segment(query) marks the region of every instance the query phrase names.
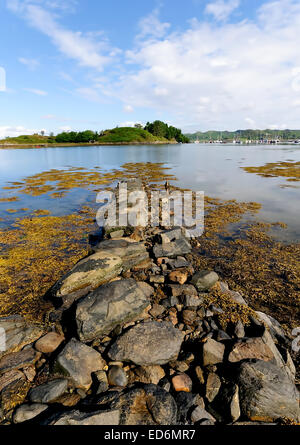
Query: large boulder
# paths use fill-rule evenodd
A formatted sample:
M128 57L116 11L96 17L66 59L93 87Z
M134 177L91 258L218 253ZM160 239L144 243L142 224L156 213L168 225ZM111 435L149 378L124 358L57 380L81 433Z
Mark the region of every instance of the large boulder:
M86 297L78 303L76 311L77 332L81 341L86 342L91 341L102 336L110 333L117 325L124 324L134 319L141 314L150 303L149 297L141 286L132 279L117 281L104 285L92 292Z
M140 242L136 242L130 238L124 238L120 239L114 239L102 241L93 249L97 252L108 253L120 257L122 260L122 270L125 271L136 265L149 258L149 255L147 251L144 243Z
M57 425L64 426L70 425L93 426L112 426L119 425L120 414L118 410L100 411L89 413L85 413L77 410L73 410L68 412L63 413L46 423L50 425Z
M132 362L138 365L145 366L158 365L162 365L177 359L184 336L181 331L175 329L171 323L167 322L153 322L142 323L132 328L116 340L109 350L109 355L112 360Z
M286 418L298 422L300 414L299 409L299 394L293 382L290 377L283 368L280 368L271 362L259 360L250 360L241 363L238 370L237 383L239 387L239 397L242 416L254 421L271 422L275 421L281 418Z
M0 358L10 352L18 352L25 346L32 343L38 339L44 332L44 327L38 324L28 323L22 316L16 315L5 317L0 318L0 334L1 338L0 345Z
M98 399L98 404L106 406L108 404L110 405L110 409L116 409L120 411L120 425L172 425L176 424L177 416L177 406L175 401L171 394L158 386L151 384L145 385L137 384L139 385L134 385L120 393L116 392L109 397L103 396Z
M75 386L82 389L87 390L89 389L92 383L92 379L91 374L96 371L103 370L106 364L99 353L97 351L73 338L68 343L56 359L55 367L55 371L71 378Z

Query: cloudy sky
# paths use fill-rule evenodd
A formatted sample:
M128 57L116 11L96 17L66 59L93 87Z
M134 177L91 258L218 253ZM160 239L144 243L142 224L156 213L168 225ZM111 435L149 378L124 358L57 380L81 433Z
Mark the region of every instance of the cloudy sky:
M181 127L184 131L259 128L300 128L300 0L129 0L0 0L0 137L43 130L47 132L74 129L87 129L99 130L132 123L160 119Z

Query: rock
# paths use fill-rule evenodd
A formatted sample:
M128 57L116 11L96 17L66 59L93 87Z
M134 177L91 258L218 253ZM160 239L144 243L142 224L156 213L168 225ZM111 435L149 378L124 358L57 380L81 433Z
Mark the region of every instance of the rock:
M196 296L186 295L184 295L182 300L185 307L192 307L197 308L203 304L203 298L200 298Z
M203 348L203 364L204 366L213 365L220 363L222 363L224 355L225 350L225 346L223 344L216 341L210 338L204 343Z
M107 375L105 371L98 371L94 373L98 383L97 394L100 394L108 390L108 388L109 388Z
M38 351L46 354L51 353L53 353L61 344L64 340L64 338L62 335L58 334L55 332L49 332L35 343L35 347Z
M72 393L67 393L61 396L56 402L66 407L73 407L77 405L80 402L81 398L79 394L74 392Z
M51 381L44 384L36 387L30 390L28 395L30 402L45 404L54 402L67 391L68 385L68 379L57 379L52 381Z
M244 338L245 336L245 331L243 323L239 320L236 325L234 331L235 336L238 338Z
M151 283L162 284L165 282L165 277L162 275L154 275L150 276L150 281Z
M38 359L40 358L40 354L35 351L31 346L27 348L18 352L5 355L0 361L0 375L8 371L15 369L21 369L30 365L35 364Z
M203 385L204 385L205 381L203 371L200 366L196 366L195 371L195 372L200 384Z
M219 278L217 274L215 272L211 271L200 271L193 275L191 282L196 287L199 292L207 291L209 290L218 282Z
M200 406L197 406L193 411L191 414L191 421L194 423L196 423L202 420L210 420L214 424L216 421L212 415L208 413L205 409Z
M182 314L183 322L187 325L193 325L194 321L195 321L197 316L196 312L189 310L184 310Z
M284 330L278 321L272 317L264 313L260 312L256 312L256 316L257 315L259 320L262 321L265 326L270 329L271 334L274 339L282 342L285 343L287 342L287 338Z
M160 234L161 242L162 244L167 243L177 240L183 237L182 230L181 228L174 228L176 229L167 230Z
M286 418L298 422L300 416L298 399L299 395L297 390L293 382L284 369L280 368L272 363L259 360L246 361L241 363L238 371L237 382L239 389L239 397L242 416L252 421L271 422L278 420L280 418Z
M121 414L120 423L122 425L175 425L177 417L177 406L173 397L166 391L160 387L152 384L141 386L139 383L138 386L134 385L130 388L124 390L120 393L111 394L110 403L111 409L119 409ZM104 406L108 405L108 400L105 396L102 398ZM101 405L101 399L97 402Z
M178 283L181 285L185 284L188 278L188 274L186 270L182 269L178 269L169 273L168 277L169 281L176 283Z
M18 405L23 403L30 387L30 383L26 381L25 375L21 371L17 370L11 370L4 374L0 378L0 412L2 411L4 413L8 412L14 408Z
M229 362L233 363L238 362L242 360L249 359L256 359L260 360L269 361L273 359L274 355L270 348L268 347L260 337L251 338L240 340L234 344L233 348L230 353L228 358Z
M216 339L218 342L223 341L231 340L231 338L225 331L218 329L216 337Z
M229 290L227 293L231 298L234 302L245 306L248 306L247 302L245 300L239 292L237 292Z
M77 410L73 410L62 414L56 419L51 421L50 424L56 426L65 425L71 425L94 426L108 426L119 425L120 418L120 414L118 410L104 411L100 411L92 413L83 413Z
M191 410L196 404L196 397L198 397L189 392L180 391L175 393L174 397L177 405L177 424L188 424L188 420L189 414Z
M197 297L197 292L196 288L192 285L188 284L183 284L185 285L169 285L168 288L171 292L171 295L174 297L178 297L184 295L192 296Z
M239 389L238 385L234 385L234 390L230 404L230 413L232 421L232 422L236 422L240 417L241 414L239 400Z
M30 382L32 382L35 378L36 374L36 370L34 365L21 369L26 377L26 379Z
M214 400L218 393L221 387L221 381L217 374L213 373L209 373L206 384L206 397L209 402L211 402Z
M35 403L33 404L24 404L17 408L13 416L13 421L15 424L22 423L26 421L28 421L36 417L49 408L48 407L48 406L43 404Z
M128 380L127 376L125 372L121 367L117 366L112 366L108 373L108 381L110 385L123 387L127 386Z
M131 321L137 318L143 312L150 302L148 295L145 294L140 286L132 279L113 282L102 286L90 294L78 303L76 311L76 316L77 330L80 340L87 342L108 334L117 326Z
M192 388L192 381L188 375L186 374L180 374L178 375L177 375L172 378L172 383L173 387L176 392L191 392Z
M7 317L0 317L0 332L5 332L5 352L0 348L0 358L9 353L10 352L16 352L20 351L23 347L37 340L44 332L44 328L40 325L29 323L22 317L18 315L15 315Z
M164 313L166 309L165 308L164 306L154 303L150 311L148 312L152 315L151 316L155 318L158 317Z
M176 370L177 372L184 373L188 370L190 366L186 362L176 360L178 361L172 362L170 362L169 365L172 369Z
M183 339L183 334L178 330L173 327L171 323L165 322L161 323L152 321L147 323L142 323L132 328L116 340L109 351L110 358L114 360L126 361L130 361L138 365L163 365L173 360L177 359Z
M111 240L112 239L122 238L124 235L124 230L117 230L110 233Z
M98 252L102 252L104 254L111 254L115 256L120 257L122 261L122 271L125 271L131 268L148 259L149 255L143 242L136 242L130 238L123 238L121 239L105 240L99 243L94 250Z
M96 371L103 370L106 365L105 361L102 359L101 355L92 348L85 345L75 339L71 339L56 359L55 370L70 377L77 388L88 390L92 383L91 374Z
M165 257L172 258L182 255L190 253L191 249L190 243L183 237L179 239L172 242L166 243L160 245L156 244L153 249L154 256L157 258Z
M153 384L157 385L165 376L165 372L161 366L157 365L152 365L154 366L142 366L138 368L135 369L135 374L137 378L137 380L136 381L147 384Z
M178 256L175 260L174 265L175 268L180 268L189 267L189 265L190 265L188 261L183 257Z

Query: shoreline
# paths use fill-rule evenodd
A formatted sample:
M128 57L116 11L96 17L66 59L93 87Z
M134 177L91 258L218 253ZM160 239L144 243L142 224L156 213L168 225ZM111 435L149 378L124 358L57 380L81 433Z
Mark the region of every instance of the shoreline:
M150 142L146 141L144 142L121 142L91 143L66 143L44 144L0 144L0 149L15 149L38 148L49 148L72 147L76 147L89 146L93 147L98 146L119 146L142 145L175 145L179 143L171 141L160 141Z

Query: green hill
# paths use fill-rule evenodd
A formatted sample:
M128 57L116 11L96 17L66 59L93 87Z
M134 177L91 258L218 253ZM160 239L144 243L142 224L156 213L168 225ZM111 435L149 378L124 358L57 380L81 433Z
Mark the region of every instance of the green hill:
M0 144L38 144L46 144L55 142L55 140L53 137L38 135L39 134L34 134L32 135L22 135L15 137L9 137L0 141Z
M139 128L125 127L121 127L110 130L105 131L99 135L98 140L99 143L144 143L166 142L170 142L166 138L152 135L151 133L145 130Z

